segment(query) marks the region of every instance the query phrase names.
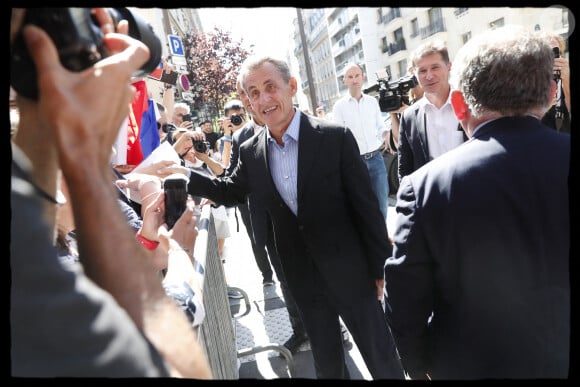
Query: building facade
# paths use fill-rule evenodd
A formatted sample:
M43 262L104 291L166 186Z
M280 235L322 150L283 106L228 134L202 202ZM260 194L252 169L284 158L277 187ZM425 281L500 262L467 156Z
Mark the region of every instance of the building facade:
M425 41L439 39L447 44L451 61L461 46L474 36L484 31L511 24L523 25L532 29L554 31L567 38L569 33L569 9L559 6L547 7L480 7L476 8L432 7L327 8L317 9L305 9L302 27L307 37L306 48L302 45L298 31L300 27L295 21L296 28L294 54L298 61L302 87L311 109L321 105L330 108L347 90L342 83L345 64L352 62L360 64L368 77L363 89L375 84L378 78L396 80L406 75L410 64L410 56L413 50ZM309 80L304 59L305 48L310 58L311 76ZM310 90L311 86L315 87L317 101L312 101Z

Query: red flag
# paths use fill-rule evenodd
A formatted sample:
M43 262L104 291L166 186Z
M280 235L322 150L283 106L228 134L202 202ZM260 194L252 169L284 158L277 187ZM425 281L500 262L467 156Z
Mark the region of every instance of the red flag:
M140 142L140 133L141 121L143 114L148 108L148 94L145 80L140 80L131 84L135 87L136 91L134 98L131 104L129 118L127 136L127 164L133 165L137 165L144 159Z

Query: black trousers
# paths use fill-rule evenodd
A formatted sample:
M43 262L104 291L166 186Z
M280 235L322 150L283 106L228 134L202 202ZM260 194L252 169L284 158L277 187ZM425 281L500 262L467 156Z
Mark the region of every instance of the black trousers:
M237 209L238 208L249 237L251 243L251 247L253 252L256 263L262 275L264 281L268 280L272 280L273 275L273 271L264 245L260 246L256 244L253 235L252 222L250 217L250 213L247 202L246 203L238 205Z
M316 370L317 378L322 379L349 379L350 377L346 364L339 319L340 316L350 332L373 379L404 379L404 372L392 334L388 325L381 305L374 292L369 292L368 296L362 297L352 304L347 305L336 298L324 284L323 276L316 272L319 277L319 287L307 297L297 300L306 330L309 337Z
M298 335L302 335L306 333L305 329L293 296L288 289L286 280L278 253L276 247L272 223L268 215L263 217L267 231L266 245L256 242L253 235L252 220L247 203L238 206L243 221L249 236L254 257L264 279L272 279L272 267L280 283L280 288L282 292L292 328L294 333Z

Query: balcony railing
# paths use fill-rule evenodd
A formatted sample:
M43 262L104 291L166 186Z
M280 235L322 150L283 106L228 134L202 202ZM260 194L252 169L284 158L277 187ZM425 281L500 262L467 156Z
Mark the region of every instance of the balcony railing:
M401 16L400 8L391 8L391 10L386 14L382 16L382 22L383 24L387 24L393 20Z
M389 43L389 47L388 52L389 56L393 55L398 52L402 50L406 50L406 44L404 39L401 39L400 41L393 43Z
M445 27L443 19L438 19L440 20L437 20L425 27L421 28L421 38L424 39L433 35L439 32L443 32L446 30Z

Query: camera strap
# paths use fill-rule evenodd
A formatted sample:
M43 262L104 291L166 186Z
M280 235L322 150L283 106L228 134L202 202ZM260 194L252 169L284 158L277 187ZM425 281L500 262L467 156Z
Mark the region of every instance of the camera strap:
M561 82L562 82L561 78L559 78L557 82L557 100L555 108L555 121L556 131L560 131L563 125L564 121L564 108L563 103Z

